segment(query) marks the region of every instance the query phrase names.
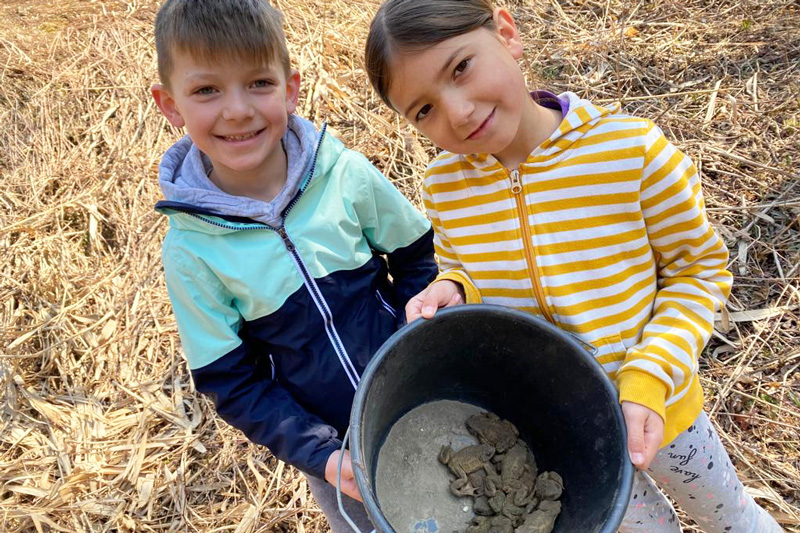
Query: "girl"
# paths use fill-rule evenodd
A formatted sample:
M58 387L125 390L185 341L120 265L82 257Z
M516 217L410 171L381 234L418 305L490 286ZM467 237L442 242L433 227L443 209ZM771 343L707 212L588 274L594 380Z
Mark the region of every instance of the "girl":
M699 178L692 162L672 145L652 122L591 104L572 93L529 92L517 62L523 51L518 31L509 12L484 0L387 0L372 22L366 48L366 63L371 82L384 101L444 150L425 171L424 200L435 231L435 245L443 273L406 306L408 320L433 316L437 308L475 301L505 305L535 313L597 347L596 358L617 386L628 431L628 447L632 462L638 467L630 505L619 531L680 532L680 525L670 504L654 483L666 492L707 532L782 532L777 523L746 494L708 417L702 411L703 397L697 373L698 356L711 335L714 315L730 294L732 275L726 270L727 248L706 219Z

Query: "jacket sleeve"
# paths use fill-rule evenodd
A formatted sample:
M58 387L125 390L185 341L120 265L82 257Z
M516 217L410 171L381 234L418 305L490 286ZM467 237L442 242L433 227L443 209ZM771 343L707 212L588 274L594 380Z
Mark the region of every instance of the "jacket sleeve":
M423 186L423 202L434 231L434 248L440 272L434 281L447 279L462 285L466 298L466 303L470 304L482 302L481 294L465 270L447 238L436 208L435 200L428 187L426 182Z
M165 240L163 259L166 281L183 348L197 390L211 398L219 415L227 422L242 431L253 442L267 446L277 458L295 466L302 471L323 479L328 456L341 445L335 429L301 407L287 390L271 378L268 365L258 364L256 349L240 332L241 318L234 305L232 296L214 274L200 261L187 261L180 250L170 250Z
M372 248L386 256L399 308L402 309L410 299L426 287L435 277L438 272L434 256L433 241L433 231L429 222L390 181L361 155L363 170L362 190L358 197L356 206L364 235Z
M640 201L650 243L656 259L658 289L654 300L652 317L644 328L640 342L628 349L624 362L617 375L621 401L630 401L644 405L665 417L665 408L687 392L698 371L698 357L711 336L715 311L723 306L731 290L732 276L726 269L729 251L707 219L699 176L692 162L666 139L660 129L650 123L646 136L644 168L640 192Z

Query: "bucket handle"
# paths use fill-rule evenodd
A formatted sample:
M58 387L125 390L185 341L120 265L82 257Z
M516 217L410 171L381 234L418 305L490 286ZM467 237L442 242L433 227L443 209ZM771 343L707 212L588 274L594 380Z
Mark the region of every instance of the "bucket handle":
M565 330L561 330L566 332L585 347L592 354L590 355L596 356L598 351L597 347L587 342L580 338L577 334Z
M340 489L341 485L341 473L344 454L349 438L350 428L349 425L343 440L338 461L337 472L336 495L339 512L355 533L361 533L361 531L344 509L342 498L342 493ZM374 529L369 533L377 533Z

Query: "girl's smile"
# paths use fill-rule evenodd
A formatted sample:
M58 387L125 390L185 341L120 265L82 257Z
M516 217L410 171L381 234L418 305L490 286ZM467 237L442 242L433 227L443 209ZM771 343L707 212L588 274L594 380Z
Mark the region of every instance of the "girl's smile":
M493 109L490 114L481 124L478 128L469 135L468 140L479 140L486 132L489 128L490 123L495 115L495 110Z

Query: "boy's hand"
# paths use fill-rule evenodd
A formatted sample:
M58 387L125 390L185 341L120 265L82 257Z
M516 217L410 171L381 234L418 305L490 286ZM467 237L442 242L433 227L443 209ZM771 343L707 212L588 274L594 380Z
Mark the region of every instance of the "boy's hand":
M441 280L433 283L411 299L407 304L405 308L407 321L409 323L421 317L428 319L433 317L439 308L464 304L466 300L463 288L460 284L450 280Z
M354 476L349 450L345 450L342 462L341 475L341 492L358 501L363 501L358 489ZM325 467L325 478L328 483L335 487L337 486L337 474L339 458L341 454L341 450L336 450L330 455Z
M647 469L658 451L664 435L664 421L656 412L642 405L633 402L622 401L622 409L627 429L628 449L632 463L641 470Z

